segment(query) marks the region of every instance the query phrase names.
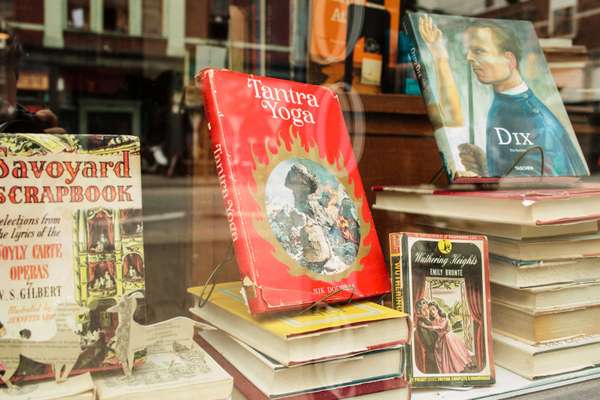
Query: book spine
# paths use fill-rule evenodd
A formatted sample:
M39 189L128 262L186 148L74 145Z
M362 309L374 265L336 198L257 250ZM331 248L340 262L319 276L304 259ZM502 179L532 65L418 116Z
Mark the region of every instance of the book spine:
M417 39L415 29L412 23L412 18L415 14L407 12L402 21L402 29L404 33L409 40L409 56L419 83L426 105L428 105L435 101L431 97L431 91L429 85L429 79L426 71L421 62L421 57L420 50L417 45Z
M482 262L483 266L483 284L485 293L484 295L484 299L486 306L486 310L484 318L487 329L487 342L488 346L493 343L492 332L491 309L491 296L490 273L489 246L488 238L485 236L481 236L482 244L482 254L483 258ZM487 362L490 367L490 373L489 371L490 381L493 385L496 381L496 375L493 349L486 350L489 358Z
M251 255L251 251L240 208L240 201L238 195L238 191L233 178L235 174L231 162L231 154L227 146L227 142L221 118L222 114L219 110L217 102L218 93L215 86L214 78L215 70L207 69L201 73L200 78L203 89L205 108L211 140L213 154L216 164L217 176L224 203L227 221L228 222L242 283L242 287L247 290L256 280ZM256 292L246 296L249 308L253 313L266 311L263 303L259 300L260 294Z
M398 267L400 271L403 281L403 288L402 292L403 298L403 309L399 309L399 311L403 311L408 314L412 316L412 305L411 301L412 285L413 284L408 266L410 261L409 259L408 238L407 234L402 234L400 241L400 248L401 254L399 258Z
M390 264L390 273L392 288L392 302L393 308L400 311L404 311L403 275L402 266L402 248L401 244L402 240L402 233L390 233L389 238Z
M417 78L430 120L433 126L435 139L441 156L443 165L448 175L450 181L453 177L453 164L451 155L450 160L445 156L451 154L443 129L436 132L439 128L443 127L442 111L439 106L432 91L430 78L427 73L427 69L423 66L422 61L421 51L418 45L417 34L418 36L417 28L413 25L413 21L419 15L408 11L403 18L402 25L402 29L408 39L409 45L409 56Z
M416 328L415 319L412 309L413 307L411 302L413 286L412 278L409 269L409 263L408 234L401 234L399 240L399 245L401 254L399 258L398 265L399 273L402 277L403 281L403 288L402 293L403 297L402 304L403 309L398 309L399 311L403 311L409 315L409 320L411 324L409 331L409 344L406 345L406 373L409 378L409 381L412 380L413 374L414 342L414 329Z

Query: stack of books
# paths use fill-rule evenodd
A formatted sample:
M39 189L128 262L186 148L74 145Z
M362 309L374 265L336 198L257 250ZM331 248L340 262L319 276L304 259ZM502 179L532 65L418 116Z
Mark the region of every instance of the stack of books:
M402 399L411 397L405 374L405 357L404 346L409 334L408 321L404 313L370 302L364 301L322 309L289 312L271 316L254 317L249 312L242 294L240 281L217 285L207 304L202 307L195 305L191 310L192 314L215 326L218 330L201 332L197 338L198 343L233 377L236 389L248 399L328 399L367 396L375 394L378 399ZM203 288L192 288L188 291L198 298Z
M580 184L570 188L554 189L477 191L437 189L423 187L415 188L386 187L377 192L375 208L415 214L415 227L419 230L449 233L464 232L488 235L490 257L490 270L494 356L497 364L527 377L532 378L581 369L600 363L600 283L600 236L598 229L600 198L600 185Z

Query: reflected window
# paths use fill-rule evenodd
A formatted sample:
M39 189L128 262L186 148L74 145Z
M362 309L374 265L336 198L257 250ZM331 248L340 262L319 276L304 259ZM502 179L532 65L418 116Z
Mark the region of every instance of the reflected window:
M67 5L67 23L69 28L74 29L89 30L90 24L90 0L68 0Z
M103 5L103 30L109 32L127 33L129 30L129 9L128 0L104 0Z
M557 1L555 0L550 2L549 30L550 36L573 37L576 35L576 27L575 18L577 6L577 0L563 0Z

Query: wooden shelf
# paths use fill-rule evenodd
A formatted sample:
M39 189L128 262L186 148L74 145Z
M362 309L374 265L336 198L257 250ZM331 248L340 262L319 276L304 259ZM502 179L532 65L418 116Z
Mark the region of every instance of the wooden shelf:
M368 113L396 114L419 115L426 116L426 109L421 96L412 96L397 94L359 94L363 107L364 107L363 112ZM347 107L343 107L343 111L353 111Z

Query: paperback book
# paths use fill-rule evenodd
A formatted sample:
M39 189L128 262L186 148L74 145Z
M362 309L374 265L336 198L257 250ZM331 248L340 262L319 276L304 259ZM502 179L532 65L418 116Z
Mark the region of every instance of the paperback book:
M403 23L403 29L412 41L411 57L435 132L435 136L449 179L455 182L487 182L506 177L516 180L529 180L533 177L577 177L589 175L589 171L532 25L525 21L495 20L408 12Z
M412 315L415 327L409 348L408 373L413 387L442 386L481 386L494 383L495 377L491 336L489 271L487 241L484 236L462 236L407 233L390 233L390 259L393 285L392 298L395 307Z
M22 346L22 341L29 341L50 351L62 352L62 342L53 339L61 326L68 323L70 332L80 336L80 343L67 367L74 367L74 371L110 369L119 366L110 344L116 328L116 317L106 311L124 294L144 289L145 266L144 262L139 139L132 136L96 136L11 134L0 136L0 202L2 209L0 219L0 346ZM23 357L17 375L23 378L46 376L50 370L45 366ZM64 315L60 312L68 302L82 306L80 315ZM4 366L8 372L11 367L5 358Z
M198 76L204 95L214 157L234 247L247 302L252 313L258 314L306 307L318 301L339 302L377 296L389 292L389 281L383 256L337 96L331 89L323 87L220 70L207 69Z

